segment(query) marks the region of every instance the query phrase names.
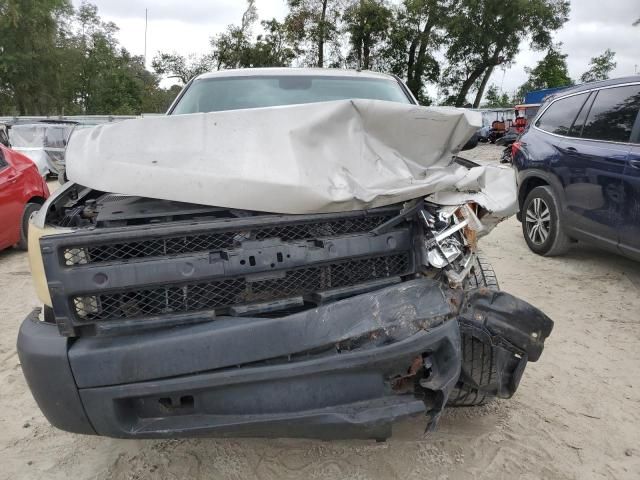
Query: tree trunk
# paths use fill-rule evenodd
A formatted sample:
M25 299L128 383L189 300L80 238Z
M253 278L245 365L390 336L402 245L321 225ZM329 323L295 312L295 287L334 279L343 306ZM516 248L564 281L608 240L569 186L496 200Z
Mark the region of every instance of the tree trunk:
M464 82L456 99L455 106L459 107L463 106L466 100L466 96L473 85L486 71L486 75L482 81L479 90L480 97L476 96L476 100L474 101L474 105L479 102L489 77L494 67L502 63L500 56L503 46L498 44L492 56L483 63L477 66L468 79Z
M412 40L409 50L408 54L407 69L407 84L412 83L415 63L416 51L418 46L419 38L417 37Z
M361 69L368 70L368 61L369 51L368 40L364 34L365 30L364 19L364 0L360 0L359 13L359 24L360 30L358 44L358 68Z
M488 67L485 73L480 85L475 99L473 103L473 108L479 108L486 86L491 75L494 69L494 65Z
M423 86L422 77L424 72L426 52L429 44L430 35L433 25L431 21L432 16L430 14L423 28L412 41L408 52L407 71L407 85L416 98L420 98L420 94Z
M322 9L319 26L319 31L317 47L318 49L318 61L317 66L321 68L324 66L324 59L325 27L326 15L328 0L323 0L322 5Z
M488 67L484 64L475 69L467 79L463 83L456 99L455 104L456 107L460 107L464 106L466 99L467 94L475 82L483 73L486 69Z
M424 73L427 48L430 42L430 33L432 28L431 17L429 17L420 35L420 47L419 47L414 70L414 82L418 89L422 89L422 77Z
M26 109L26 107L24 101L24 97L19 94L18 94L14 97L17 101L17 103L18 111L20 116L24 116L27 114Z
M371 39L365 37L363 40L363 62L362 67L365 71L370 69L370 49Z

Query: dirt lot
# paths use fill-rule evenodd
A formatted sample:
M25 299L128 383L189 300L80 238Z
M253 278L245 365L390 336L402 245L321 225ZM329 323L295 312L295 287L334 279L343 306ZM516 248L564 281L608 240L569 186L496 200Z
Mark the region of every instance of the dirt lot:
M15 347L18 326L25 314L38 303L33 292L25 253L12 250L0 252L0 327L0 477L14 480L36 478L82 479L86 478L161 479L197 478L278 479L300 478L415 479L519 478L524 479L590 479L595 478L640 479L640 264L580 244L563 258L539 258L528 251L516 219L506 221L481 243L484 252L493 260L502 288L539 306L555 320L555 327L540 361L527 367L520 389L512 400L495 402L480 408L447 410L437 433L423 438L423 419L398 423L392 439L380 445L372 442L325 442L290 440L244 440L126 441L71 435L52 428L40 413L23 380ZM499 150L485 145L472 153L474 157L497 158Z

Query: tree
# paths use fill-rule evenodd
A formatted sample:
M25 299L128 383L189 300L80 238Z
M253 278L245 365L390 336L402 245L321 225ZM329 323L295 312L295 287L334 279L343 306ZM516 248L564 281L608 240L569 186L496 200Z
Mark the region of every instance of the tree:
M513 106L514 104L509 97L507 93L500 94L496 85L491 85L487 90L487 92L484 107L487 108L500 108Z
M551 43L551 33L559 28L568 20L569 2L565 0L506 0L499 2L488 0L460 0L447 27L448 41L446 55L449 65L443 79L443 84L450 97L450 101L457 106L465 105L468 94L473 90L477 92L472 106L479 106L486 85L496 66L510 64L519 51L521 43L528 39L533 49L547 48Z
M566 60L567 55L560 52L561 44L550 46L545 56L533 69L529 68L524 69L529 76L528 80L519 89L520 96L524 96L525 93L532 90L537 90L571 85L573 83L569 75Z
M260 22L264 33L259 34L253 41L253 28L258 19L257 11L255 7L255 0L247 0L247 9L243 15L240 25L229 25L225 32L214 37L210 41L213 52L211 56L217 69L281 66L290 66L292 61L301 53L298 46L294 35L285 23L281 23L275 19Z
M445 35L444 29L456 0L404 0L401 4L394 9L389 36L384 55L386 63L386 70L406 79L409 88L421 104L431 104L425 90L425 85L429 82L436 81L440 73L439 62L435 59L435 54Z
M162 113L166 112L173 101L181 91L182 87L179 85L173 85L167 89L159 88L157 84L153 85L150 84L145 86L145 93L142 99L142 112L149 113Z
M59 28L59 17L70 13L72 9L69 0L42 0L38 1L0 0L0 93L12 103L20 115L35 114L44 114L55 108L59 84L59 70L57 64L56 42Z
M120 61L117 57L119 53L118 43L115 37L118 27L112 22L103 22L99 16L97 6L83 2L75 13L70 29L71 31L65 46L65 54L68 58L72 58L75 64L68 73L74 75L75 79L70 85L74 85L75 89L67 100L71 103L78 102L82 113L95 113L101 109L101 101L97 98L104 95L102 90L107 82L117 73ZM129 60L127 51L125 61Z
M115 35L119 28L112 22L105 22L99 17L97 6L83 2L60 30L59 46L61 61L62 88L58 99L61 105L58 111L70 114L76 113L91 114L142 114L145 97L158 89L158 77L145 69L142 57L132 55L119 45Z
M240 26L230 24L225 32L214 37L209 41L213 50L212 54L217 69L241 68L250 66L249 56L252 47L251 40L253 26L258 18L254 0L247 0L247 8L244 12Z
M152 64L156 73L179 79L184 84L191 78L207 71L218 69L281 66L289 66L299 53L290 33L284 24L275 19L260 22L264 33L259 34L253 41L253 28L258 19L255 0L248 0L240 25L231 24L227 26L226 30L210 39L211 53L203 56L190 55L186 57L176 54L159 53L154 59Z
M342 0L286 0L290 10L285 20L285 24L297 43L302 44L306 43L307 63L321 68L325 66L325 48L328 43L334 46L338 42L340 29L339 22L342 15Z
M169 78L177 78L182 84L186 84L191 78L206 72L212 70L214 62L213 56L209 55L198 56L192 54L185 57L176 53L166 53L160 52L152 59L152 67L158 75L165 75Z
M138 114L144 112L164 112L176 94L175 89L165 90L159 87L159 76L146 70L142 57L132 55L120 46L115 36L118 28L114 23L102 21L94 4L84 2L75 10L67 0L0 0L0 113L27 115L78 114Z
M267 21L262 21L261 25L265 33L257 36L255 44L251 46L246 57L249 63L247 66L258 67L283 67L290 66L292 62L300 52L292 38L284 23L279 22L275 19Z
M579 80L584 83L589 82L608 79L610 72L616 68L617 64L614 60L615 54L612 50L606 49L604 53L599 56L591 58L589 70L582 74Z
M367 70L372 68L372 52L377 54L381 43L387 35L392 15L391 10L380 0L355 0L345 11L344 16L345 30L349 35L349 40L351 48L348 59L354 66Z

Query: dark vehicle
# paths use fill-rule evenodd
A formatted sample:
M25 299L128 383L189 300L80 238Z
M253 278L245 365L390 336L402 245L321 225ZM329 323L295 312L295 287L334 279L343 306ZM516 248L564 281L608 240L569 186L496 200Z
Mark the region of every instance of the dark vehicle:
M17 342L23 373L41 410L54 426L71 432L129 438L212 436L250 436L385 439L395 419L422 414L433 428L445 405L477 405L493 397L512 397L528 361L537 361L554 323L538 309L502 291L489 264L476 251L475 225L487 214L474 203L439 205L421 198L377 208L310 214L278 214L110 193L69 182L60 188L32 221L30 258L35 285L45 309L32 312L22 324ZM190 82L171 108L172 115L365 98L412 105L416 103L406 86L393 77L373 73L324 70L270 69L210 73ZM460 160L456 170L475 166Z
M8 127L5 123L0 123L0 145L2 145L6 147L10 146L8 134Z
M509 131L508 133L496 141L496 145L504 147L500 160L501 163L512 163L512 156L513 144L517 141L519 137L519 133L513 131Z
M638 115L640 107L640 76L584 84L564 91L548 100L542 107L535 121L513 146L513 164L518 169L519 185L520 218L525 239L531 250L537 254L549 256L566 253L572 241L583 241L640 260L640 119Z

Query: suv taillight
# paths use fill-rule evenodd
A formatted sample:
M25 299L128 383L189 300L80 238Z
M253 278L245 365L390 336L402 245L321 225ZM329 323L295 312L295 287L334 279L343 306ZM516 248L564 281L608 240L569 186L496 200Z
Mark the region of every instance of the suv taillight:
M511 149L511 153L512 159L514 159L516 155L516 153L520 150L522 143L517 141L513 143Z

